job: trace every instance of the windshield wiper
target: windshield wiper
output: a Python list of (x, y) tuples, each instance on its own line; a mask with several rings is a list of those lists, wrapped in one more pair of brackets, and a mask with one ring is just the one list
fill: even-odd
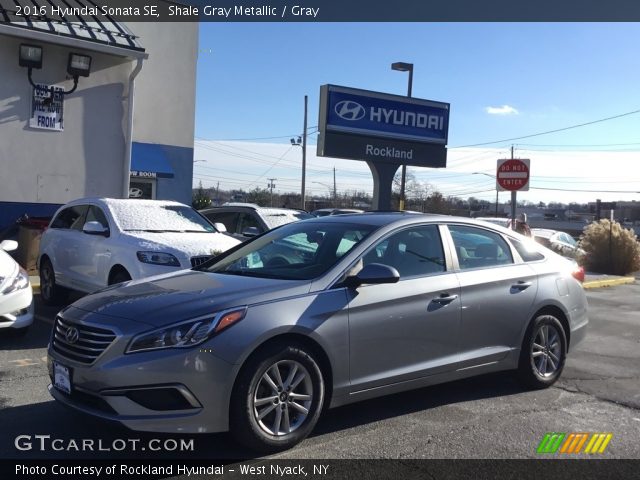
[(258, 278), (281, 279), (291, 279), (288, 277), (277, 275), (257, 272), (249, 270), (221, 270), (217, 271), (214, 271), (210, 273), (224, 274), (253, 277)]

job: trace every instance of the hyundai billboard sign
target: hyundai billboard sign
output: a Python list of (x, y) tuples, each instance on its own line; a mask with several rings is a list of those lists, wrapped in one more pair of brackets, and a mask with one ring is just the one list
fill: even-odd
[(353, 159), (422, 166), (442, 167), (446, 166), (446, 147), (448, 134), (449, 112), (449, 104), (421, 99), (324, 84), (321, 88), (320, 107), (318, 155)]

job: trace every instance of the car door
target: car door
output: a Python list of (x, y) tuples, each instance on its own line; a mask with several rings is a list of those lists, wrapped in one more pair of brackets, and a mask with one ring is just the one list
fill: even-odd
[(353, 392), (416, 379), (451, 369), (457, 358), (457, 340), (460, 324), (460, 308), (458, 279), (455, 274), (447, 270), (440, 232), (437, 225), (422, 225), (404, 229), (381, 240), (362, 257), (360, 264), (381, 263), (395, 267), (400, 272), (400, 279), (396, 284), (365, 285), (349, 290), (350, 374)]
[(460, 286), (461, 324), (460, 348), (461, 356), (461, 368), (496, 362), (504, 358), (512, 349), (520, 347), (521, 334), (530, 318), (532, 306), (536, 296), (538, 286), (537, 277), (534, 270), (525, 263), (516, 263), (508, 242), (497, 232), (480, 227), (453, 224), (448, 227), (457, 257), (458, 268), (457, 275)]
[(75, 205), (66, 208), (59, 212), (51, 224), (52, 233), (53, 233), (48, 252), (52, 262), (57, 282), (65, 286), (76, 288), (78, 284), (79, 276), (78, 266), (80, 261), (79, 257), (81, 253), (80, 242), (82, 235), (82, 228), (88, 207), (87, 205)]
[[(86, 291), (94, 291), (107, 285), (107, 280), (108, 272), (106, 271), (110, 263), (109, 260), (112, 254), (110, 246), (110, 237), (106, 235), (91, 234), (83, 232), (77, 241), (78, 242), (77, 265), (75, 265), (77, 288)], [(100, 223), (105, 229), (109, 229), (109, 224), (103, 211), (98, 206), (92, 205), (88, 208), (83, 225), (88, 222), (93, 221)]]

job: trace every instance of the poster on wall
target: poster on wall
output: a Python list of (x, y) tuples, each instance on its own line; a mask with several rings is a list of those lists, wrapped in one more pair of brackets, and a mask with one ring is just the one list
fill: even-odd
[(31, 114), (29, 122), (29, 127), (39, 129), (58, 131), (64, 131), (63, 122), (64, 89), (57, 85), (36, 84), (36, 88), (33, 89), (33, 96), (31, 106)]

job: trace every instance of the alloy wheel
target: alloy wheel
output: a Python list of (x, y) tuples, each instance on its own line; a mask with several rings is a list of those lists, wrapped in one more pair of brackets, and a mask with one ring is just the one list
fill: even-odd
[(313, 398), (313, 385), (311, 376), (305, 367), (299, 362), (292, 360), (282, 360), (271, 365), (263, 374), (256, 386), (252, 399), (253, 413), (258, 424), (265, 433), (275, 436), (282, 436), (290, 434), (299, 428), (308, 417)]
[(531, 349), (532, 362), (537, 374), (545, 379), (555, 374), (560, 366), (562, 354), (562, 344), (559, 331), (552, 325), (542, 323), (535, 334)]

